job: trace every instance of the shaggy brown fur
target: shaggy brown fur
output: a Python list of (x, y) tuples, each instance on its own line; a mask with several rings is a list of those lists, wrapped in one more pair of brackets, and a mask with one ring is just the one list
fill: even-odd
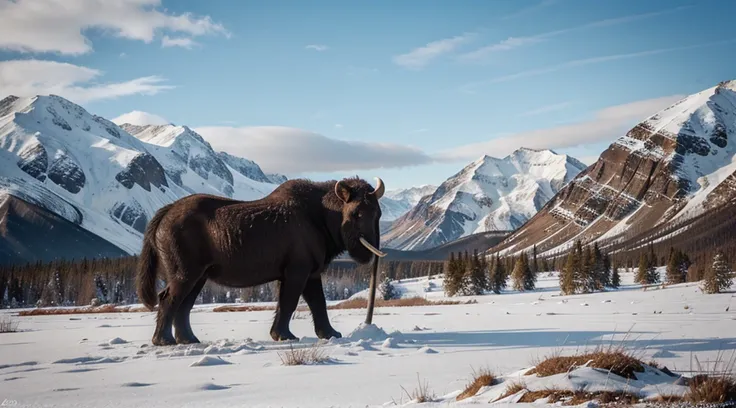
[[(241, 201), (209, 195), (198, 194), (190, 195), (160, 209), (147, 226), (140, 258), (137, 283), (140, 300), (150, 309), (159, 304), (153, 343), (157, 345), (183, 344), (199, 342), (192, 332), (189, 320), (190, 310), (207, 279), (228, 287), (250, 287), (276, 280), (280, 281), (278, 306), (270, 334), (274, 340), (297, 340), (289, 329), (289, 322), (301, 295), (312, 312), (316, 335), (321, 338), (342, 337), (330, 324), (320, 275), (334, 258), (345, 251), (358, 263), (368, 263), (374, 255), (358, 241), (361, 237), (375, 247), (379, 247), (379, 222), (381, 211), (378, 202), (384, 188), (375, 189), (363, 179), (351, 178), (340, 181), (312, 182), (305, 180), (288, 180), (263, 199), (252, 201)], [(156, 296), (155, 284), (157, 274), (167, 280), (167, 287)], [(176, 338), (171, 334), (172, 323), (175, 329)]]

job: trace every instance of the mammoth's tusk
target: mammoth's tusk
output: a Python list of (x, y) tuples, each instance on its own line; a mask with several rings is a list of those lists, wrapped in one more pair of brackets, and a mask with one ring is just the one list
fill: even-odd
[(363, 246), (364, 246), (370, 251), (374, 254), (379, 257), (385, 257), (387, 254), (377, 249), (362, 237), (358, 238)]
[(379, 199), (383, 196), (385, 191), (385, 187), (383, 182), (379, 177), (375, 177), (376, 181), (376, 186), (373, 192), (377, 199)]

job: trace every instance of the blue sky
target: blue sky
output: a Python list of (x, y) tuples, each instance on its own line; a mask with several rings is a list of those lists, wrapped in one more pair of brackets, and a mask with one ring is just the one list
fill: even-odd
[(357, 174), (367, 178), (380, 175), (390, 188), (440, 182), (483, 154), (502, 157), (518, 147), (552, 148), (590, 162), (614, 139), (633, 124), (682, 97), (736, 77), (736, 36), (730, 28), (736, 2), (711, 0), (589, 1), (585, 0), (368, 2), (322, 1), (279, 1), (259, 2), (122, 0), (120, 9), (93, 5), (92, 0), (68, 0), (60, 11), (49, 1), (49, 12), (40, 12), (26, 0), (0, 0), (0, 93), (58, 93), (109, 119), (133, 110), (146, 111), (199, 130), (214, 146), (253, 159), (269, 170), (318, 179)]

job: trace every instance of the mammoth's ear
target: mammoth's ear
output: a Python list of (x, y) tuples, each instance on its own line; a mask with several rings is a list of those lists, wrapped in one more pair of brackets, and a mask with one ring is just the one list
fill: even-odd
[(335, 186), (335, 193), (342, 201), (346, 203), (349, 201), (351, 194), (351, 190), (349, 186), (343, 181), (338, 181)]

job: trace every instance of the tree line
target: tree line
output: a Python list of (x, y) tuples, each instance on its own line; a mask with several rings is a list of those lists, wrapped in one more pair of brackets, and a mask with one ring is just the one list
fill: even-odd
[[(57, 260), (50, 262), (39, 262), (22, 265), (0, 265), (0, 307), (62, 306), (79, 306), (88, 305), (93, 301), (100, 304), (134, 304), (138, 302), (135, 284), (135, 276), (138, 260), (137, 256), (72, 260)], [(359, 265), (351, 261), (336, 261), (330, 264), (322, 276), (326, 300), (344, 300), (358, 292), (368, 288), (371, 264)], [(196, 303), (272, 302), (278, 299), (278, 281), (247, 288), (230, 288), (207, 281)], [(381, 261), (381, 272), (393, 280), (398, 280), (442, 273), (444, 261)], [(160, 279), (157, 283), (159, 289), (163, 289), (166, 283)]]

